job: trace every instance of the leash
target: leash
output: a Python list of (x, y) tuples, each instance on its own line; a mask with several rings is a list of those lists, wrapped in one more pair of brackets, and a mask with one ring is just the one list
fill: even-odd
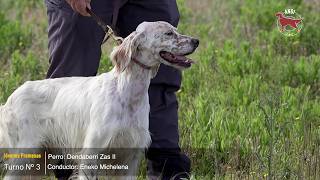
[[(86, 8), (87, 11), (91, 16), (104, 31), (106, 34), (106, 36), (102, 43), (103, 44), (111, 37), (117, 44), (118, 45), (122, 44), (123, 40), (123, 38), (115, 35), (115, 34), (111, 27), (104, 22), (101, 18), (94, 13), (88, 8)], [(145, 69), (150, 70), (152, 67), (146, 65), (138, 61), (137, 59), (133, 58), (132, 59), (133, 61), (141, 67)]]
[(107, 24), (98, 16), (94, 13), (88, 8), (86, 8), (87, 11), (91, 16), (104, 31), (106, 34), (106, 36), (102, 43), (103, 45), (110, 37), (118, 44), (116, 45), (120, 45), (123, 41), (123, 38), (120, 37), (115, 35), (115, 34), (111, 27)]

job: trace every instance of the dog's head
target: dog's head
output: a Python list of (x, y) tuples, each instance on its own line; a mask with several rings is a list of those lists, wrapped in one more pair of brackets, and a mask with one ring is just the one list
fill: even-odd
[(192, 60), (186, 57), (188, 55), (194, 52), (199, 44), (199, 40), (188, 36), (182, 35), (178, 33), (176, 28), (166, 22), (159, 21), (157, 22), (144, 22), (139, 25), (135, 31), (131, 33), (128, 37), (124, 39), (123, 43), (119, 46), (115, 48), (111, 55), (111, 58), (119, 71), (123, 71), (128, 65), (133, 58), (134, 58), (141, 63), (147, 66), (152, 67), (157, 71), (157, 69), (161, 63), (174, 67), (178, 69), (184, 69), (190, 67), (193, 62)]

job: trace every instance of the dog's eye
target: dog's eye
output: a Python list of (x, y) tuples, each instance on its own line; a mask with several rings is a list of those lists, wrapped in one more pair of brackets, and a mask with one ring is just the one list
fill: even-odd
[(165, 35), (170, 36), (174, 35), (173, 34), (173, 32), (171, 31), (169, 31), (165, 33)]

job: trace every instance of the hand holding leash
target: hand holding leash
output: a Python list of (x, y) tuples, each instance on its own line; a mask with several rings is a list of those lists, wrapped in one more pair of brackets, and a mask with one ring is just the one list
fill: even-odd
[(90, 4), (91, 0), (66, 0), (66, 2), (70, 5), (73, 10), (79, 13), (84, 16), (90, 16), (90, 15), (87, 11), (86, 9), (91, 9), (91, 8)]

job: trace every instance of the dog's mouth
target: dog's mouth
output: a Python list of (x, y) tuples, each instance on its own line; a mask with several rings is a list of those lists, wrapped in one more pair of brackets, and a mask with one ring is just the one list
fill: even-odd
[(172, 53), (165, 51), (160, 51), (160, 53), (159, 53), (162, 58), (168, 62), (172, 64), (186, 68), (190, 67), (190, 66), (195, 62), (190, 59), (186, 57), (188, 55), (192, 53), (189, 53), (181, 55), (176, 55)]

